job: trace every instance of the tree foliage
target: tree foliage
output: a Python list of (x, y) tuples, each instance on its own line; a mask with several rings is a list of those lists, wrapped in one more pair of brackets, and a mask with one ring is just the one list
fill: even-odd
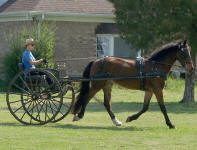
[[(193, 59), (194, 64), (196, 62), (195, 57), (197, 50), (197, 0), (137, 0), (109, 0), (113, 2), (116, 9), (115, 13), (116, 15), (116, 21), (122, 34), (122, 37), (129, 41), (132, 45), (138, 49), (142, 49), (146, 51), (158, 45), (162, 45), (162, 44), (173, 40), (180, 39), (187, 39), (190, 43), (192, 51)], [(183, 102), (194, 102), (194, 77), (195, 71), (189, 77), (187, 72), (186, 74), (186, 78), (184, 95), (182, 101)]]
[(123, 37), (125, 38), (137, 48), (146, 50), (156, 45), (160, 44), (176, 39), (188, 39), (192, 46), (193, 50), (197, 48), (197, 5), (197, 0), (163, 0), (165, 1), (157, 0), (109, 0), (113, 2), (116, 9), (115, 13), (116, 15), (116, 21), (121, 31)]

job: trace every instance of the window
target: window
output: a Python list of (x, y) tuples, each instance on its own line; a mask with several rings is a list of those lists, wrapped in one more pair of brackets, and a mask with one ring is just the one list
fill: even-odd
[(97, 57), (112, 56), (113, 56), (113, 36), (109, 35), (97, 35)]
[(132, 48), (130, 44), (129, 44), (123, 39), (120, 36), (116, 34), (97, 34), (97, 57), (112, 56), (128, 58), (135, 58), (137, 55), (136, 51)]

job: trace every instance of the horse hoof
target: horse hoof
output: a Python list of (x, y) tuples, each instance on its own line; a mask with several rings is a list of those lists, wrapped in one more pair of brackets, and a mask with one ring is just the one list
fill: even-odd
[(170, 125), (169, 128), (170, 129), (175, 129), (175, 126), (174, 125)]
[(79, 121), (81, 118), (78, 117), (78, 115), (75, 115), (73, 118), (73, 123), (75, 121)]
[(122, 122), (115, 118), (113, 119), (112, 120), (114, 125), (119, 126), (123, 125), (122, 124)]
[(131, 122), (131, 120), (129, 116), (126, 121), (126, 123)]

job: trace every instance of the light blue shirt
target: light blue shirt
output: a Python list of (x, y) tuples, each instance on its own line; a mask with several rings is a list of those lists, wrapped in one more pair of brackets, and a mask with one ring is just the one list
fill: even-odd
[(30, 53), (32, 52), (26, 49), (23, 53), (22, 59), (22, 63), (25, 71), (35, 68), (35, 65), (30, 64), (30, 61), (35, 61), (35, 59), (32, 53)]

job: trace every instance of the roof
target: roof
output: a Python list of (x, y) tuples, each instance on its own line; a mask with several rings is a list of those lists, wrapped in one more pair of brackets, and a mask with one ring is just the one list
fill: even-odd
[(7, 0), (9, 1), (0, 7), (0, 12), (4, 12), (25, 11), (38, 11), (61, 12), (80, 13), (100, 14), (112, 14), (114, 9), (113, 4), (111, 3), (107, 0)]
[(107, 0), (8, 0), (7, 2), (3, 4), (0, 8), (0, 21), (8, 21), (29, 20), (33, 18), (31, 17), (35, 15), (39, 15), (43, 16), (40, 18), (47, 20), (77, 21), (81, 21), (90, 22), (88, 21), (97, 22), (114, 22), (114, 8), (112, 3)]

